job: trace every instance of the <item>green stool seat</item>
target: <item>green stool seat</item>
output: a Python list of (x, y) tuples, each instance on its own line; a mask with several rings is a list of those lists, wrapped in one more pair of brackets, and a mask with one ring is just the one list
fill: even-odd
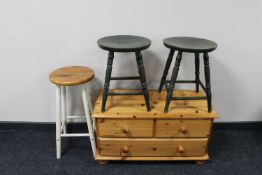
[(205, 39), (189, 37), (171, 37), (170, 38), (166, 38), (163, 42), (166, 47), (172, 49), (178, 50), (184, 52), (199, 52), (197, 53), (204, 52), (210, 52), (216, 49), (217, 48), (217, 44), (215, 42)]
[(119, 52), (134, 52), (144, 50), (150, 47), (151, 43), (152, 42), (148, 39), (143, 37), (138, 36), (124, 35), (118, 35), (114, 36), (110, 36), (99, 39), (97, 43), (98, 43), (99, 47), (103, 49), (108, 51)]

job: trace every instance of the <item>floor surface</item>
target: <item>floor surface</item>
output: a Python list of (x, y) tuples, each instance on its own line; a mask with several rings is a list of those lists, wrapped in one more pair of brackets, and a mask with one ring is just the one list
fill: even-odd
[(217, 127), (215, 126), (210, 144), (209, 151), (211, 160), (203, 165), (197, 165), (193, 162), (111, 162), (107, 165), (99, 165), (93, 159), (88, 138), (67, 138), (63, 140), (62, 149), (63, 151), (61, 160), (57, 160), (55, 156), (55, 132), (54, 127), (47, 129), (42, 129), (31, 127), (27, 129), (21, 128), (16, 129), (12, 128), (0, 127), (0, 175), (32, 175), (37, 174), (60, 175), (79, 175), (83, 174), (88, 175), (116, 175), (171, 175), (175, 174), (182, 175), (195, 175), (199, 174), (204, 175), (210, 174), (241, 175), (258, 175), (262, 174), (262, 127), (256, 127), (241, 128), (233, 127)]

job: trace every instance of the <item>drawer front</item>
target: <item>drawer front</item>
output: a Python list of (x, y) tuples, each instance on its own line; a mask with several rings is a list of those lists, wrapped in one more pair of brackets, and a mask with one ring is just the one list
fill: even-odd
[(153, 137), (153, 129), (154, 127), (153, 120), (144, 120), (136, 119), (138, 120), (132, 119), (97, 119), (97, 123), (98, 133), (99, 137)]
[(153, 139), (155, 138), (147, 139), (120, 139), (98, 138), (98, 142), (99, 154), (102, 156), (120, 156), (124, 157), (141, 156), (168, 156), (172, 157), (176, 156), (179, 157), (202, 156), (206, 154), (206, 150), (208, 138), (198, 139)]
[(185, 137), (189, 138), (196, 137), (209, 137), (211, 127), (212, 123), (212, 120), (157, 120), (156, 123), (156, 132), (155, 136), (158, 137), (162, 138), (175, 137)]

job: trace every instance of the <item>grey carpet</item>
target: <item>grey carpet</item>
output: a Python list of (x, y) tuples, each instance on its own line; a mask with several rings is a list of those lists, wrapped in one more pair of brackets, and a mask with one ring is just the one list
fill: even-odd
[(162, 175), (194, 175), (199, 174), (203, 175), (207, 174), (244, 175), (257, 175), (262, 174), (262, 127), (251, 127), (241, 128), (228, 126), (222, 127), (214, 127), (209, 149), (211, 160), (203, 165), (197, 165), (193, 162), (111, 162), (107, 165), (98, 165), (93, 159), (88, 138), (77, 138), (63, 139), (62, 150), (63, 150), (62, 157), (59, 161), (55, 157), (55, 131), (53, 126), (48, 129), (44, 129), (36, 125), (35, 127), (10, 127), (0, 127), (0, 175), (32, 175), (37, 174), (60, 175), (78, 175), (82, 174), (89, 175), (97, 174), (102, 175)]

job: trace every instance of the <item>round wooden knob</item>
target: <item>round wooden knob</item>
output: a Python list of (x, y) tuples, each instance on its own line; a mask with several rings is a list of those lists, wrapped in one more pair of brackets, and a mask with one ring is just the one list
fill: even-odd
[(188, 131), (186, 127), (185, 126), (181, 126), (180, 131), (181, 133), (186, 134)]
[(125, 134), (129, 133), (129, 129), (126, 127), (125, 126), (122, 130), (123, 133)]
[(124, 153), (128, 153), (129, 151), (129, 150), (128, 146), (125, 145), (122, 149), (123, 154)]
[(182, 153), (186, 152), (185, 151), (183, 147), (184, 146), (179, 145), (177, 148), (177, 152)]

